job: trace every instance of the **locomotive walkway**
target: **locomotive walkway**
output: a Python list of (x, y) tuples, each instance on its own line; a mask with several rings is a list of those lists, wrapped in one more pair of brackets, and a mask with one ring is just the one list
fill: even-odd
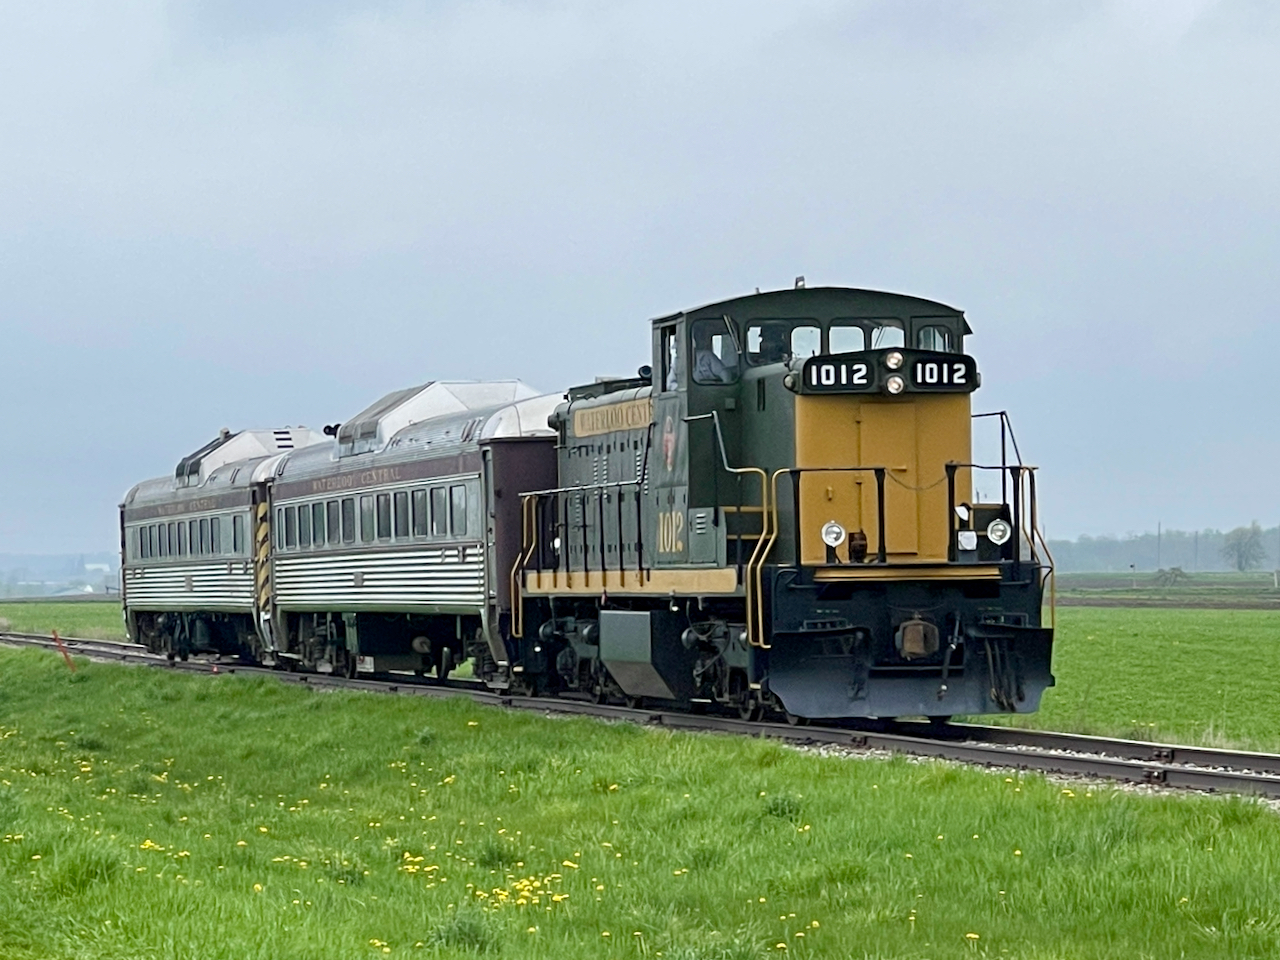
[[(131, 643), (65, 638), (61, 641), (67, 651), (99, 660), (201, 673), (261, 674), (320, 689), (351, 689), (390, 694), (433, 697), (464, 696), (489, 705), (548, 713), (581, 715), (693, 731), (772, 738), (796, 744), (852, 751), (876, 751), (955, 761), (996, 768), (1023, 770), (1160, 787), (1280, 797), (1280, 755), (1027, 730), (1008, 727), (956, 724), (938, 728), (922, 723), (889, 723), (876, 730), (853, 722), (798, 724), (746, 721), (721, 715), (684, 713), (665, 709), (603, 705), (575, 699), (510, 696), (487, 689), (477, 682), (453, 680), (445, 683), (408, 676), (386, 675), (370, 679), (347, 679), (336, 675), (295, 673), (227, 661), (199, 659), (173, 662)], [(54, 637), (30, 634), (2, 633), (0, 644), (58, 650)]]

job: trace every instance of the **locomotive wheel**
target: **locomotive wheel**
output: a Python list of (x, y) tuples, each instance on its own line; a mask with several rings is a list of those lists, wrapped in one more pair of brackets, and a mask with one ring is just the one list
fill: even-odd
[(643, 697), (627, 695), (624, 699), (625, 706), (631, 709), (638, 709), (642, 707), (643, 703)]
[(786, 723), (791, 726), (805, 726), (809, 724), (809, 718), (798, 716), (788, 711), (783, 711)]
[(738, 704), (738, 714), (742, 720), (750, 722), (757, 722), (762, 719), (764, 712), (764, 707), (756, 697), (750, 695)]
[(445, 681), (452, 671), (454, 664), (453, 654), (451, 648), (445, 647), (442, 651), (437, 666), (437, 679), (441, 682)]
[(358, 674), (356, 657), (348, 651), (343, 664), (343, 676), (348, 679), (355, 679)]

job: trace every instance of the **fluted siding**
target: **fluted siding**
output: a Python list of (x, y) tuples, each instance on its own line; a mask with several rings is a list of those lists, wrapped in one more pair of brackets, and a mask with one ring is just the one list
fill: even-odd
[(411, 550), (351, 553), (333, 556), (321, 553), (275, 556), (274, 563), (275, 603), (282, 610), (369, 611), (430, 611), (434, 608), (480, 608), (484, 602), (484, 552), (481, 544), (456, 544)]
[(132, 608), (148, 611), (212, 611), (253, 613), (254, 603), (254, 580), (252, 562), (244, 559), (224, 560), (203, 560), (197, 563), (166, 563), (150, 565), (131, 564), (125, 568), (124, 581), (126, 604)]

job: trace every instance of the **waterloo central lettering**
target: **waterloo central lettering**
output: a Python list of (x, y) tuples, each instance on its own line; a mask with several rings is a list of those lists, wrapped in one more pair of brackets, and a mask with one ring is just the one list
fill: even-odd
[(407, 479), (400, 467), (388, 467), (367, 470), (356, 473), (312, 480), (311, 485), (311, 493), (325, 493), (373, 486), (397, 482)]
[(635, 400), (578, 410), (574, 412), (573, 431), (576, 437), (593, 436), (617, 431), (641, 429), (648, 426), (652, 421), (652, 400), (648, 398)]
[(155, 514), (159, 516), (169, 516), (213, 510), (219, 507), (219, 498), (202, 498), (175, 504), (163, 504), (155, 507)]

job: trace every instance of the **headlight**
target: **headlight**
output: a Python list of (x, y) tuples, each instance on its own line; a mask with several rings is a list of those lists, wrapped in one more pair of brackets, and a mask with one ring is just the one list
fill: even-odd
[(986, 532), (989, 540), (996, 545), (1002, 545), (1010, 539), (1012, 533), (1012, 529), (1009, 523), (1002, 519), (997, 518), (988, 525)]
[(889, 393), (895, 395), (902, 393), (904, 389), (905, 385), (903, 378), (897, 375), (892, 375), (886, 379), (886, 388)]
[(836, 521), (832, 520), (825, 523), (821, 529), (821, 538), (827, 546), (834, 549), (842, 544), (846, 538), (846, 531), (844, 527)]
[(893, 370), (898, 370), (903, 366), (904, 360), (903, 354), (897, 351), (893, 351), (885, 355), (885, 364), (888, 369)]
[(977, 532), (972, 530), (963, 530), (958, 532), (957, 539), (959, 549), (963, 551), (975, 551), (978, 545)]

